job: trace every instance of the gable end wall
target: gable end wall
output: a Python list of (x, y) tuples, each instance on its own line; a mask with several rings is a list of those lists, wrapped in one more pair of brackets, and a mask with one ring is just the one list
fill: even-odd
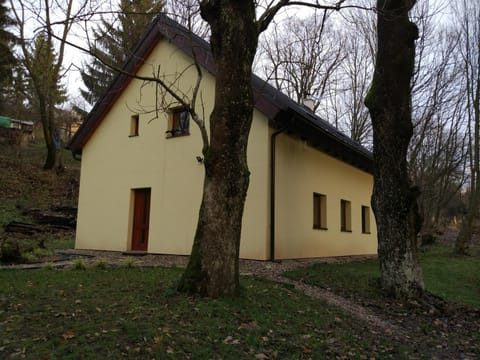
[[(204, 170), (202, 164), (195, 158), (201, 155), (201, 136), (196, 126), (191, 120), (189, 136), (167, 139), (165, 133), (168, 129), (168, 113), (160, 109), (157, 116), (155, 105), (156, 92), (153, 84), (145, 84), (138, 80), (132, 80), (112, 106), (82, 150), (82, 162), (76, 248), (123, 251), (131, 249), (133, 209), (133, 188), (151, 188), (151, 199), (148, 253), (190, 254), (202, 193)], [(248, 158), (251, 175), (250, 186), (245, 207), (241, 246), (241, 257), (263, 260), (267, 258), (268, 216), (268, 122), (259, 112), (255, 111), (249, 143)], [(173, 81), (182, 73), (180, 80), (176, 83), (185, 93), (189, 93), (195, 83), (196, 73), (190, 58), (167, 41), (160, 41), (138, 72), (148, 76), (159, 71), (167, 81)], [(201, 94), (197, 108), (198, 113), (210, 114), (213, 104), (214, 78), (204, 70)], [(139, 113), (139, 136), (130, 137), (130, 117)], [(167, 108), (178, 106), (171, 98), (165, 97)]]

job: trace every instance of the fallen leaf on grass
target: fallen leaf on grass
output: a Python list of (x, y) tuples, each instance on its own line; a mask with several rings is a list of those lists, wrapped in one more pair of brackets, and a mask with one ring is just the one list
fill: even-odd
[(158, 336), (154, 336), (153, 340), (155, 341), (153, 342), (157, 344), (161, 342), (163, 337), (160, 335)]
[(305, 346), (303, 348), (303, 353), (307, 354), (312, 352), (312, 351), (309, 347)]
[(251, 321), (251, 322), (239, 324), (241, 325), (237, 328), (240, 330), (240, 329), (255, 330), (260, 328), (260, 327), (256, 321)]
[(255, 358), (259, 360), (260, 360), (268, 359), (268, 356), (263, 353), (259, 353), (255, 355)]
[(61, 336), (66, 340), (67, 340), (71, 339), (75, 337), (75, 334), (71, 331), (67, 331)]
[(236, 345), (240, 343), (241, 342), (237, 339), (233, 339), (233, 337), (231, 336), (226, 337), (223, 341), (224, 344), (231, 344)]

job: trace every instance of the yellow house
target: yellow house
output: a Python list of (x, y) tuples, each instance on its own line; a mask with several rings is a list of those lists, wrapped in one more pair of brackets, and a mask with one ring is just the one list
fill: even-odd
[[(201, 200), (204, 172), (200, 131), (175, 99), (157, 88), (154, 83), (132, 78), (125, 74), (132, 73), (148, 77), (154, 74), (174, 88), (184, 99), (189, 99), (198, 76), (193, 59), (202, 67), (202, 77), (196, 111), (204, 116), (208, 129), (208, 117), (213, 107), (215, 70), (208, 44), (165, 16), (160, 15), (149, 28), (124, 68), (124, 73), (118, 75), (105, 95), (95, 106), (69, 144), (74, 155), (81, 155), (81, 173), (76, 248), (121, 251), (142, 251), (167, 254), (190, 254)], [(240, 257), (260, 260), (372, 254), (377, 252), (376, 227), (370, 203), (373, 182), (371, 153), (341, 133), (303, 106), (296, 103), (260, 79), (255, 77), (253, 81), (256, 102), (252, 127), (249, 139), (248, 158), (251, 177), (244, 213)]]

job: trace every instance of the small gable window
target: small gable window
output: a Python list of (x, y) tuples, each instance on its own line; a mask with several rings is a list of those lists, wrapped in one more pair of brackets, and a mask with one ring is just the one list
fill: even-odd
[(190, 116), (188, 112), (185, 108), (181, 107), (172, 109), (169, 119), (169, 128), (166, 132), (167, 134), (167, 138), (189, 135), (189, 130)]
[(139, 116), (137, 113), (136, 115), (132, 115), (130, 121), (130, 137), (134, 137), (139, 135)]

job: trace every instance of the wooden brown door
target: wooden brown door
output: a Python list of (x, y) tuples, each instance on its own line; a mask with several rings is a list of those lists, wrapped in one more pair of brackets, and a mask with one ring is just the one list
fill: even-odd
[(151, 188), (147, 188), (143, 189), (134, 189), (134, 208), (133, 223), (132, 242), (132, 246), (131, 250), (140, 251), (147, 251), (148, 247), (149, 220), (150, 206), (150, 200)]

